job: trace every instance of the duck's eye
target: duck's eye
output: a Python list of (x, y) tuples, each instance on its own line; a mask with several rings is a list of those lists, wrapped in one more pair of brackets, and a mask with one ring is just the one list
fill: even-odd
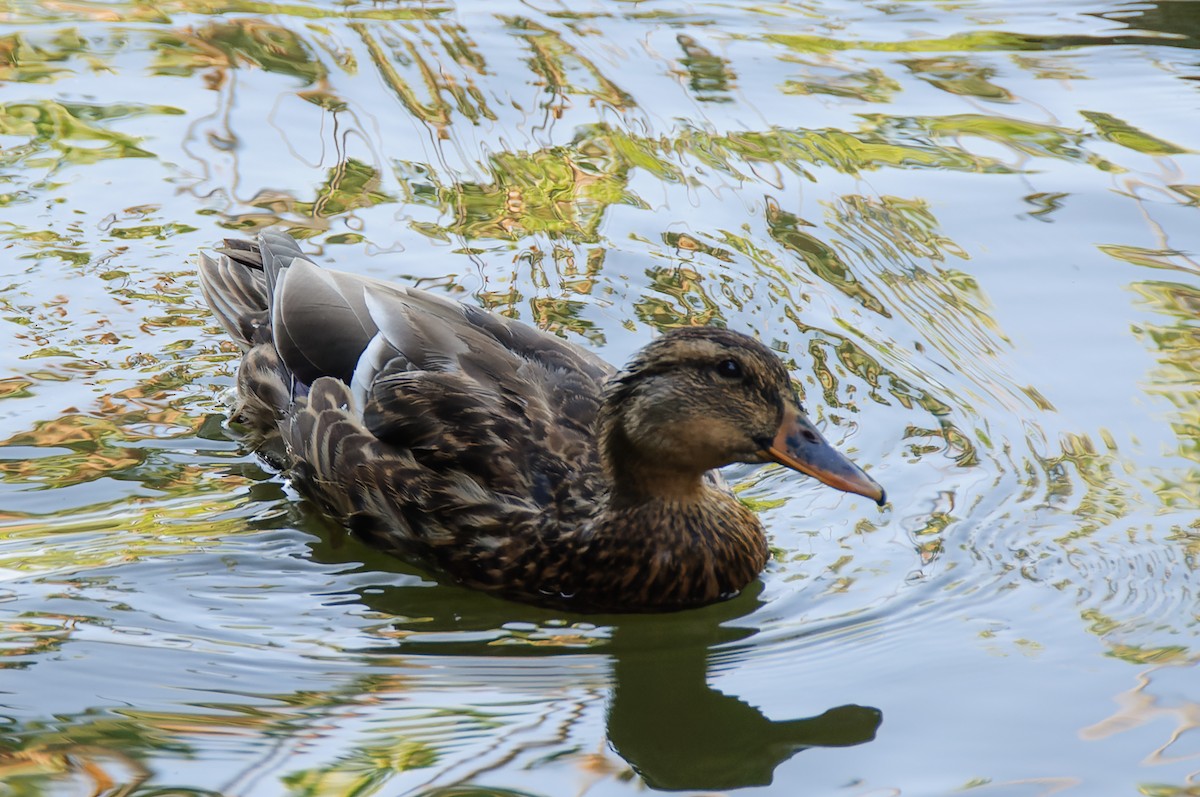
[(733, 359), (727, 359), (719, 362), (716, 366), (716, 370), (717, 374), (726, 379), (741, 379), (743, 376), (743, 370), (739, 363)]

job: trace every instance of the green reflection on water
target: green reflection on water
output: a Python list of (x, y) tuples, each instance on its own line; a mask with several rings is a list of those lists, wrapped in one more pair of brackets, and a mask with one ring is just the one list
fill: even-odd
[(500, 17), (502, 21), (525, 42), (532, 54), (527, 63), (531, 71), (537, 75), (543, 90), (551, 99), (545, 107), (553, 114), (561, 113), (567, 95), (583, 95), (618, 109), (626, 108), (635, 104), (631, 95), (616, 85), (593, 60), (579, 53), (558, 31), (525, 17)]
[(7, 148), (0, 157), (0, 168), (16, 167), (54, 171), (66, 164), (87, 164), (107, 159), (153, 157), (151, 153), (139, 146), (140, 141), (137, 137), (115, 132), (96, 124), (148, 114), (183, 114), (181, 109), (163, 106), (151, 107), (122, 104), (113, 106), (42, 101), (37, 103), (10, 103), (0, 106), (0, 135), (28, 137), (28, 144)]
[(991, 67), (974, 64), (970, 59), (959, 57), (943, 57), (939, 58), (912, 59), (902, 62), (914, 74), (942, 91), (995, 102), (1010, 102), (1014, 99), (1012, 93), (992, 80), (996, 75), (997, 70)]
[(1069, 35), (1042, 35), (991, 30), (955, 34), (941, 38), (912, 38), (896, 41), (878, 41), (830, 38), (821, 36), (774, 33), (764, 36), (767, 40), (799, 53), (825, 53), (856, 50), (907, 53), (948, 52), (1011, 52), (1067, 50), (1082, 47), (1109, 44), (1130, 44), (1147, 43), (1159, 46), (1196, 48), (1197, 42), (1184, 38), (1160, 38), (1137, 35), (1091, 36)]
[(158, 35), (155, 44), (158, 55), (155, 72), (163, 75), (186, 76), (203, 69), (253, 66), (267, 71), (297, 77), (307, 86), (321, 80), (326, 76), (324, 67), (314, 56), (306, 41), (288, 28), (260, 19), (241, 19), (223, 23), (213, 23), (197, 30), (180, 30)]
[[(1172, 426), (1179, 440), (1179, 454), (1200, 464), (1200, 393), (1195, 389), (1200, 379), (1200, 288), (1179, 283), (1149, 281), (1134, 284), (1133, 288), (1149, 306), (1174, 321), (1173, 325), (1143, 324), (1136, 331), (1156, 348), (1160, 366), (1150, 374), (1149, 392), (1164, 397), (1175, 409)], [(1168, 503), (1187, 505), (1189, 496), (1200, 494), (1200, 474), (1193, 470), (1181, 483), (1169, 485), (1169, 489), (1158, 491)]]

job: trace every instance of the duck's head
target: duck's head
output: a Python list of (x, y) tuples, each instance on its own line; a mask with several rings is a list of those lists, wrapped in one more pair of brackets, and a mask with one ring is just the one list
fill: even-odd
[(782, 361), (764, 345), (746, 335), (714, 327), (690, 327), (671, 330), (649, 344), (609, 384), (600, 418), (600, 431), (605, 464), (619, 490), (641, 494), (684, 492), (699, 484), (700, 475), (710, 469), (739, 462), (750, 463), (777, 462), (838, 489), (867, 496), (881, 505), (887, 500), (883, 488), (826, 441), (805, 414)]

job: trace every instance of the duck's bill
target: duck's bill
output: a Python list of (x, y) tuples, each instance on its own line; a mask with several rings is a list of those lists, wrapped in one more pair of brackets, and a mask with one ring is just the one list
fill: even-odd
[(868, 497), (882, 507), (886, 502), (886, 494), (883, 488), (843, 454), (836, 450), (820, 433), (806, 416), (792, 407), (788, 407), (778, 432), (770, 444), (761, 452), (763, 457), (810, 476), (835, 489)]

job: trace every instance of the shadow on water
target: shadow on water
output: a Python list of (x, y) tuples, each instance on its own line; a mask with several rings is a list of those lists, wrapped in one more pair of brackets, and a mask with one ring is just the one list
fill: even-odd
[[(606, 714), (607, 738), (612, 748), (653, 788), (667, 790), (724, 789), (771, 784), (776, 767), (812, 747), (846, 747), (873, 741), (883, 715), (877, 708), (850, 704), (833, 707), (813, 717), (771, 720), (759, 708), (711, 687), (707, 681), (712, 655), (735, 644), (744, 644), (759, 632), (750, 619), (763, 604), (759, 597), (762, 585), (757, 583), (732, 601), (672, 614), (632, 615), (568, 615), (498, 599), (454, 586), (396, 585), (362, 590), (354, 597), (375, 612), (395, 617), (394, 629), (401, 641), (395, 646), (373, 648), (370, 653), (391, 656), (536, 657), (607, 656), (611, 662), (611, 687)], [(352, 544), (350, 553), (322, 542), (312, 548), (314, 560), (330, 563), (368, 558), (371, 571), (396, 570), (396, 563)], [(535, 644), (497, 644), (497, 636), (512, 628), (536, 628), (550, 635)], [(552, 633), (571, 623), (600, 632), (582, 645), (578, 635)]]
[[(640, 773), (649, 785), (662, 789), (723, 789), (771, 783), (775, 768), (805, 748), (850, 746), (872, 741), (883, 717), (879, 709), (855, 705), (836, 706), (814, 717), (778, 721), (767, 718), (759, 709), (710, 687), (707, 682), (708, 652), (722, 643), (751, 636), (753, 629), (722, 625), (722, 619), (709, 612), (700, 618), (684, 620), (689, 639), (663, 644), (662, 617), (654, 625), (633, 623), (616, 628), (611, 645), (614, 682), (607, 718), (607, 735), (615, 750)], [(756, 607), (758, 602), (737, 601), (737, 614), (723, 619), (734, 620)]]

